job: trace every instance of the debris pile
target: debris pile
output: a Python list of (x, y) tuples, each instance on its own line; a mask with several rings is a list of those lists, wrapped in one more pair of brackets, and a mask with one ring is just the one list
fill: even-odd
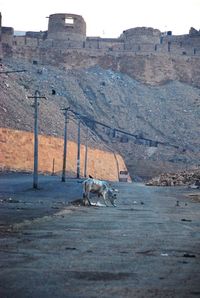
[(172, 173), (164, 173), (159, 176), (153, 178), (149, 181), (146, 184), (146, 185), (151, 186), (183, 186), (187, 185), (192, 188), (200, 188), (200, 168), (197, 168), (197, 169), (181, 171), (182, 172)]

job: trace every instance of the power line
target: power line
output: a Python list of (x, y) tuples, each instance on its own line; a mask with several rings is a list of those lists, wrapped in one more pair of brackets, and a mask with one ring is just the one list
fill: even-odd
[[(71, 112), (73, 116), (73, 121), (75, 117), (77, 120), (78, 118), (78, 137), (77, 144), (78, 148), (77, 153), (77, 178), (81, 177), (80, 176), (80, 126), (81, 122), (87, 129), (87, 133), (86, 146), (87, 148), (88, 144), (88, 126), (89, 128), (88, 122), (94, 123), (111, 130), (113, 131), (113, 136), (116, 136), (116, 132), (118, 132), (125, 135), (133, 137), (137, 140), (141, 140), (145, 141), (145, 145), (148, 145), (147, 144), (151, 147), (158, 147), (158, 144), (169, 147), (172, 147), (177, 149), (181, 149), (182, 148), (176, 145), (172, 144), (168, 142), (162, 142), (157, 140), (153, 140), (148, 138), (145, 138), (139, 134), (135, 134), (116, 128), (112, 128), (112, 127), (108, 125), (90, 118), (70, 109), (69, 111)], [(109, 145), (105, 144), (103, 145), (108, 148), (113, 154), (116, 161), (117, 168), (119, 169), (118, 159), (117, 158), (116, 153)], [(85, 175), (86, 177), (87, 165), (87, 149), (86, 147), (85, 157), (84, 177)], [(100, 140), (100, 138), (96, 132), (90, 128), (91, 133)], [(94, 139), (95, 143), (96, 142), (98, 141)]]
[(154, 140), (140, 136), (141, 135), (131, 133), (117, 128), (112, 128), (112, 127), (108, 125), (90, 118), (72, 110), (70, 110), (73, 114), (80, 117), (85, 123), (90, 122), (97, 124), (101, 126), (109, 129), (114, 131), (115, 133), (118, 132), (125, 135), (133, 137), (137, 140), (142, 140), (146, 142), (146, 144), (150, 144), (148, 145), (152, 147), (156, 147), (159, 145), (167, 146), (168, 147), (172, 147), (177, 149), (181, 148), (179, 146), (172, 144), (171, 144), (168, 142), (163, 142), (156, 140)]

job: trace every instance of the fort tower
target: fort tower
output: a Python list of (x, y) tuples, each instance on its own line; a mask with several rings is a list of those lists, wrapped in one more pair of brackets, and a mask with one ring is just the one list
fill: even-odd
[(58, 14), (53, 14), (49, 16), (48, 33), (48, 39), (56, 40), (71, 41), (79, 41), (84, 42), (86, 39), (86, 24), (82, 16), (77, 15), (73, 14), (66, 14), (60, 13)]

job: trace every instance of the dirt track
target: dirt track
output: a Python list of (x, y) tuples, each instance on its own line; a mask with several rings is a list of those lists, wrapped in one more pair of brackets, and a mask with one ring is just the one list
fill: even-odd
[[(182, 188), (147, 187), (141, 184), (115, 184), (120, 190), (119, 198), (117, 207), (88, 207), (68, 205), (69, 201), (81, 198), (81, 184), (74, 180), (70, 180), (64, 184), (60, 182), (58, 177), (40, 177), (41, 189), (37, 191), (31, 190), (31, 178), (27, 175), (11, 175), (6, 177), (1, 177), (1, 193), (0, 212), (1, 216), (0, 255), (0, 297), (53, 297), (79, 297), (83, 298), (96, 297), (198, 297), (200, 293), (200, 237), (199, 232), (200, 222), (199, 218), (200, 204), (192, 201), (184, 195), (187, 190)], [(9, 201), (10, 196), (13, 201)]]

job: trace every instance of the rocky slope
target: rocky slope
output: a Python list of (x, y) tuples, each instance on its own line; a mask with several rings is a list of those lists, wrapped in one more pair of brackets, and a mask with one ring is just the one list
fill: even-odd
[(178, 55), (168, 55), (159, 53), (157, 54), (136, 54), (130, 53), (116, 56), (107, 54), (102, 58), (98, 59), (98, 64), (106, 69), (111, 69), (115, 71), (119, 71), (126, 74), (135, 79), (151, 85), (164, 84), (170, 81), (178, 81), (189, 84), (195, 86), (200, 87), (200, 61), (199, 57)]
[[(86, 125), (90, 127), (90, 145), (98, 147), (110, 148), (119, 152), (124, 156), (131, 175), (135, 176), (150, 177), (166, 170), (175, 170), (198, 164), (200, 159), (200, 140), (199, 136), (200, 126), (200, 92), (198, 88), (178, 81), (169, 81), (164, 84), (154, 86), (146, 85), (125, 74), (108, 69), (104, 69), (98, 66), (76, 70), (60, 70), (52, 66), (33, 65), (17, 60), (4, 60), (0, 70), (27, 69), (24, 73), (1, 74), (0, 81), (0, 126), (33, 131), (33, 109), (31, 105), (34, 100), (27, 97), (33, 95), (36, 89), (46, 96), (47, 100), (42, 99), (40, 105), (40, 114), (39, 129), (40, 133), (63, 136), (64, 120), (63, 113), (60, 108), (69, 106), (78, 113), (105, 124), (112, 128), (116, 128), (137, 135), (137, 139), (118, 132), (113, 134), (113, 130), (87, 121), (82, 126), (82, 142), (85, 142)], [(72, 116), (69, 122), (69, 138), (76, 140), (77, 125)], [(165, 144), (157, 147), (151, 147), (143, 142), (144, 138), (155, 140)]]

